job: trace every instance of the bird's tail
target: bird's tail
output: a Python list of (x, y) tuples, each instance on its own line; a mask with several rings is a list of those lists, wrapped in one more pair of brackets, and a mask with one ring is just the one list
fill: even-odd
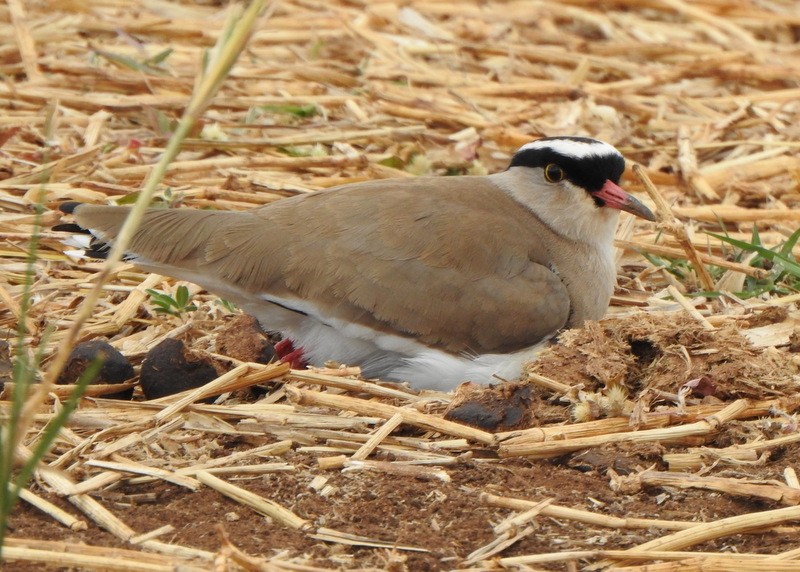
[[(145, 213), (140, 229), (134, 235), (127, 249), (126, 258), (134, 262), (139, 261), (149, 263), (193, 267), (198, 258), (203, 256), (204, 247), (208, 242), (208, 235), (225, 223), (225, 219), (230, 213), (208, 210), (150, 208)], [(130, 211), (130, 207), (92, 205), (79, 203), (64, 203), (59, 207), (62, 212), (73, 215), (75, 223), (58, 225), (53, 229), (67, 232), (88, 234), (90, 238), (83, 255), (98, 258), (104, 258), (120, 231)]]

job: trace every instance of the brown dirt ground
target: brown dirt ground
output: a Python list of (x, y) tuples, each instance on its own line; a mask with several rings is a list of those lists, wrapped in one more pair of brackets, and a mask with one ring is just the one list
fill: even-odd
[[(799, 441), (769, 447), (748, 459), (713, 459), (721, 449), (798, 435), (799, 386), (796, 285), (746, 300), (732, 295), (704, 298), (702, 277), (687, 264), (686, 240), (707, 257), (719, 290), (743, 291), (746, 277), (733, 252), (705, 230), (749, 241), (755, 225), (768, 248), (784, 242), (800, 221), (800, 51), (800, 21), (795, 0), (613, 1), (440, 1), (284, 0), (261, 26), (158, 192), (162, 205), (241, 210), (311, 190), (374, 178), (475, 173), (503, 169), (513, 149), (540, 135), (588, 135), (612, 142), (655, 183), (689, 235), (684, 241), (664, 224), (622, 224), (619, 287), (607, 319), (564, 334), (530, 368), (559, 386), (530, 381), (508, 406), (511, 386), (488, 391), (465, 387), (454, 394), (382, 395), (371, 385), (348, 386), (297, 375), (236, 390), (217, 404), (195, 404), (177, 413), (177, 423), (154, 421), (159, 405), (145, 404), (139, 389), (132, 404), (87, 398), (45, 462), (56, 463), (78, 485), (105, 471), (88, 463), (101, 458), (174, 472), (242, 452), (219, 477), (292, 511), (311, 525), (390, 543), (381, 547), (351, 546), (293, 530), (202, 484), (195, 493), (160, 478), (141, 481), (125, 471), (119, 481), (87, 493), (138, 535), (171, 525), (161, 542), (211, 551), (211, 559), (174, 558), (176, 569), (237, 570), (220, 530), (262, 570), (497, 570), (500, 558), (577, 550), (628, 549), (673, 533), (670, 529), (584, 524), (574, 518), (539, 515), (529, 522), (534, 530), (482, 563), (464, 564), (468, 555), (498, 538), (492, 527), (523, 510), (491, 506), (484, 495), (539, 501), (605, 516), (705, 523), (800, 504), (789, 474), (800, 471)], [(226, 3), (182, 1), (8, 2), (0, 10), (0, 303), (0, 338), (14, 339), (36, 204), (45, 201), (44, 226), (62, 221), (56, 205), (67, 199), (101, 203), (127, 198), (140, 190), (191, 94), (204, 50), (213, 45), (225, 16)], [(158, 315), (139, 285), (174, 293), (176, 282), (123, 265), (115, 275), (81, 339), (107, 339), (140, 370), (145, 353), (168, 335), (199, 352), (271, 356), (271, 348), (252, 331), (238, 348), (225, 327), (236, 318), (212, 296), (189, 285), (197, 311), (182, 317)], [(53, 356), (100, 265), (67, 257), (60, 235), (45, 231), (40, 240), (28, 345)], [(733, 405), (741, 398), (749, 412), (765, 399), (774, 406), (724, 422), (714, 430), (673, 439), (612, 442), (613, 432), (597, 429), (593, 445), (548, 456), (501, 457), (506, 446), (550, 431), (547, 446), (570, 440), (562, 432), (618, 420), (637, 434), (652, 419), (667, 419), (667, 431), (705, 422), (691, 411)], [(75, 532), (21, 501), (10, 520), (10, 539), (19, 543), (47, 540), (55, 554), (84, 545), (141, 551), (141, 547), (105, 530), (38, 475), (30, 489), (88, 524), (88, 530)], [(685, 550), (717, 554), (777, 554), (800, 549), (800, 514), (775, 528), (685, 544)], [(518, 422), (491, 445), (438, 425), (459, 401), (475, 404), (476, 418)], [(400, 409), (378, 414), (372, 406), (406, 407), (425, 419), (401, 423), (367, 459), (372, 465), (325, 468), (331, 457), (350, 455)], [(637, 479), (669, 470), (669, 455), (700, 450), (705, 461), (676, 476), (718, 478), (724, 489), (635, 484)], [(599, 564), (594, 556), (508, 569), (577, 570)], [(33, 558), (3, 563), (4, 571), (66, 570)], [(292, 442), (280, 454), (245, 456), (255, 447), (286, 440)], [(288, 470), (244, 472), (248, 464), (285, 463)], [(644, 185), (628, 170), (622, 185), (643, 197)], [(35, 419), (26, 442), (33, 443), (53, 404)], [(746, 484), (782, 494), (782, 501), (756, 495)], [(135, 437), (108, 459), (102, 448)], [(9, 373), (0, 339), (0, 381)], [(769, 570), (762, 561), (736, 570)], [(700, 317), (675, 302), (683, 295)], [(48, 324), (56, 329), (49, 341), (41, 335)], [(642, 251), (663, 257), (648, 263)]]
[[(493, 463), (491, 468), (471, 461), (449, 471), (452, 483), (424, 482), (412, 477), (363, 474), (349, 475), (331, 471), (329, 483), (338, 491), (324, 499), (308, 487), (315, 472), (301, 469), (295, 473), (235, 480), (240, 486), (287, 506), (299, 515), (330, 528), (427, 549), (429, 553), (402, 553), (402, 558), (409, 570), (433, 570), (455, 568), (462, 557), (494, 539), (491, 527), (511, 512), (479, 505), (476, 490), (492, 491), (534, 501), (553, 497), (558, 504), (620, 517), (635, 516), (700, 522), (779, 507), (777, 503), (766, 503), (700, 491), (647, 490), (632, 496), (612, 492), (602, 471), (570, 467), (567, 458), (554, 461), (530, 461), (514, 459)], [(143, 487), (124, 487), (100, 497), (107, 507), (136, 530), (152, 530), (171, 523), (176, 528), (167, 541), (214, 551), (220, 543), (215, 527), (220, 523), (243, 551), (268, 557), (284, 550), (309, 557), (306, 563), (325, 567), (335, 563), (345, 568), (385, 567), (390, 556), (386, 550), (333, 546), (308, 538), (305, 534), (280, 527), (208, 489), (193, 493), (164, 484), (145, 488), (157, 498), (143, 505), (126, 499), (126, 495), (141, 493)], [(599, 548), (629, 548), (664, 534), (655, 530), (617, 530), (550, 519), (538, 521), (536, 532), (502, 553), (506, 556)], [(83, 533), (68, 532), (40, 513), (22, 503), (12, 519), (13, 537), (63, 540), (67, 542), (119, 547), (126, 546), (113, 536), (94, 527)], [(769, 532), (740, 535), (696, 546), (696, 550), (749, 552), (770, 554), (796, 548), (798, 529), (794, 528), (782, 533)], [(611, 458), (639, 459), (639, 453), (622, 446), (602, 451)], [(800, 458), (796, 449), (780, 456), (780, 465), (797, 465)], [(312, 456), (292, 455), (290, 461), (298, 467), (315, 465)], [(760, 478), (781, 479), (780, 470), (760, 472)], [(50, 494), (45, 497), (68, 510), (70, 505)], [(15, 565), (15, 570), (41, 570), (40, 565)], [(544, 569), (564, 569), (562, 565)]]
[[(621, 475), (635, 474), (644, 469), (668, 470), (663, 454), (687, 451), (686, 445), (653, 444), (614, 443), (545, 460), (498, 459), (492, 448), (475, 448), (454, 465), (445, 466), (450, 482), (410, 475), (319, 470), (317, 454), (293, 451), (278, 457), (296, 470), (258, 476), (229, 474), (224, 478), (254, 493), (278, 503), (318, 526), (422, 549), (426, 552), (350, 547), (322, 542), (303, 532), (280, 527), (274, 521), (205, 488), (193, 493), (169, 483), (125, 484), (96, 493), (95, 498), (136, 531), (149, 531), (171, 523), (175, 530), (161, 540), (211, 551), (220, 549), (219, 525), (245, 553), (267, 557), (288, 554), (310, 566), (381, 569), (403, 565), (409, 570), (456, 569), (465, 556), (495, 539), (492, 527), (514, 512), (481, 503), (481, 492), (538, 502), (549, 498), (556, 504), (611, 516), (702, 522), (782, 507), (781, 503), (701, 490), (649, 486), (632, 493), (611, 488), (608, 468)], [(579, 381), (588, 392), (597, 389), (610, 370), (634, 394), (646, 397), (648, 388), (674, 388), (676, 379), (704, 375), (712, 378), (716, 397), (689, 398), (689, 402), (713, 402), (749, 391), (754, 386), (744, 373), (759, 369), (770, 378), (776, 394), (787, 389), (780, 384), (793, 383), (795, 367), (788, 353), (777, 358), (755, 349), (733, 328), (710, 335), (694, 320), (672, 315), (654, 319), (638, 317), (607, 320), (564, 335), (561, 342), (547, 350), (531, 369)], [(584, 524), (550, 517), (537, 520), (535, 532), (503, 551), (503, 557), (556, 551), (630, 548), (665, 534), (659, 529), (618, 529)], [(123, 548), (125, 543), (92, 525), (86, 532), (68, 532), (50, 518), (22, 503), (11, 520), (12, 538), (42, 539)], [(696, 551), (772, 554), (796, 548), (799, 529), (788, 525), (779, 530), (731, 536), (693, 546)], [(799, 465), (800, 447), (793, 445), (774, 449), (764, 462), (740, 466), (718, 465), (703, 474), (757, 482), (781, 482), (783, 468)], [(780, 436), (788, 427), (756, 420), (729, 421), (723, 430), (703, 441), (706, 446), (719, 448)], [(558, 425), (571, 416), (574, 405), (534, 388), (528, 401), (530, 426)], [(276, 441), (268, 436), (219, 436), (211, 442), (211, 457), (219, 457)], [(669, 358), (680, 345), (701, 357), (688, 372), (684, 362), (679, 376)], [(321, 474), (333, 490), (323, 497), (310, 484)], [(632, 341), (649, 340), (648, 362), (644, 364)], [(69, 511), (71, 505), (50, 492), (42, 496)], [(774, 368), (759, 363), (763, 359), (784, 360)], [(385, 451), (375, 458), (390, 461), (401, 459)], [(39, 570), (41, 566), (16, 564), (14, 570)], [(769, 316), (752, 317), (750, 323), (763, 326)], [(261, 392), (239, 397), (251, 402), (264, 396)], [(541, 569), (563, 570), (562, 564), (552, 564)], [(412, 430), (401, 430), (395, 436), (419, 434)], [(657, 398), (648, 404), (655, 412), (660, 402)], [(634, 368), (630, 376), (620, 362)]]

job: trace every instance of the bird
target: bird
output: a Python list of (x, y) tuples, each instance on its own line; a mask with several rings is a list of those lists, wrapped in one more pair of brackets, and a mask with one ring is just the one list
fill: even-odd
[[(127, 248), (126, 259), (142, 269), (198, 284), (256, 317), (265, 330), (281, 332), (283, 339), (276, 349), (283, 360), (298, 365), (321, 365), (329, 361), (360, 366), (363, 377), (408, 382), (413, 388), (449, 391), (465, 381), (486, 384), (520, 377), (526, 364), (559, 332), (604, 317), (617, 279), (612, 246), (620, 210), (652, 222), (656, 216), (640, 201), (618, 186), (626, 164), (623, 155), (609, 143), (587, 137), (559, 136), (536, 139), (519, 147), (505, 170), (488, 175), (432, 176), (364, 181), (281, 199), (248, 211), (149, 208)], [(69, 202), (60, 208), (75, 218), (70, 227), (90, 231), (96, 247), (114, 243), (130, 208)]]

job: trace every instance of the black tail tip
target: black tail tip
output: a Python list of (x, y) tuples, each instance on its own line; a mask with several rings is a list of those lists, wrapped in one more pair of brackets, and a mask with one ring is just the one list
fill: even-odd
[(65, 232), (81, 234), (92, 234), (88, 230), (84, 228), (79, 225), (72, 223), (65, 223), (63, 224), (54, 225), (51, 230), (59, 232)]
[(83, 203), (76, 201), (66, 201), (68, 202), (61, 203), (58, 207), (61, 212), (67, 214), (73, 214), (74, 210)]
[(110, 250), (110, 245), (107, 244), (97, 239), (92, 239), (89, 247), (85, 252), (85, 256), (92, 258), (104, 260), (107, 256)]

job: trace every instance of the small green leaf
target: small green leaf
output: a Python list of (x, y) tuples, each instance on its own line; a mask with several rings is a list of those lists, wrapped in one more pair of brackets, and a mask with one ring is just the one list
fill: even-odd
[(237, 309), (235, 305), (231, 302), (227, 300), (223, 299), (218, 299), (217, 298), (216, 303), (224, 308), (230, 312), (236, 312)]
[(127, 56), (103, 50), (94, 49), (99, 56), (116, 65), (136, 71), (144, 72), (148, 71), (147, 66), (144, 64), (139, 62), (134, 59)]
[(757, 225), (754, 225), (752, 230), (751, 241), (752, 245), (762, 246), (758, 229)]
[(282, 113), (304, 118), (311, 117), (317, 115), (319, 111), (316, 105), (312, 104), (302, 105), (296, 105), (287, 104), (283, 105), (268, 105), (260, 106), (260, 109), (275, 113)]
[(317, 59), (320, 55), (325, 46), (325, 42), (321, 39), (317, 39), (310, 47), (308, 51), (308, 55), (310, 59)]
[(116, 200), (116, 205), (125, 205), (134, 204), (138, 199), (141, 193), (140, 191), (134, 191)]
[(396, 156), (392, 156), (377, 163), (380, 165), (395, 169), (402, 170), (405, 165), (403, 160)]
[(173, 48), (167, 48), (149, 58), (144, 62), (150, 65), (157, 65), (163, 63), (173, 52)]
[(188, 288), (184, 285), (182, 285), (177, 288), (175, 298), (178, 308), (184, 308), (187, 304), (189, 300), (189, 293)]
[(291, 157), (305, 157), (310, 156), (310, 151), (297, 147), (278, 147), (277, 150)]
[(185, 285), (181, 285), (177, 289), (174, 297), (166, 293), (151, 289), (145, 290), (151, 296), (151, 303), (155, 306), (154, 311), (157, 313), (163, 313), (179, 317), (182, 313), (194, 311), (198, 309), (196, 305), (190, 302), (190, 294), (188, 289)]
[(146, 292), (151, 295), (153, 302), (158, 305), (167, 308), (176, 305), (175, 301), (167, 294), (151, 289), (147, 289)]

